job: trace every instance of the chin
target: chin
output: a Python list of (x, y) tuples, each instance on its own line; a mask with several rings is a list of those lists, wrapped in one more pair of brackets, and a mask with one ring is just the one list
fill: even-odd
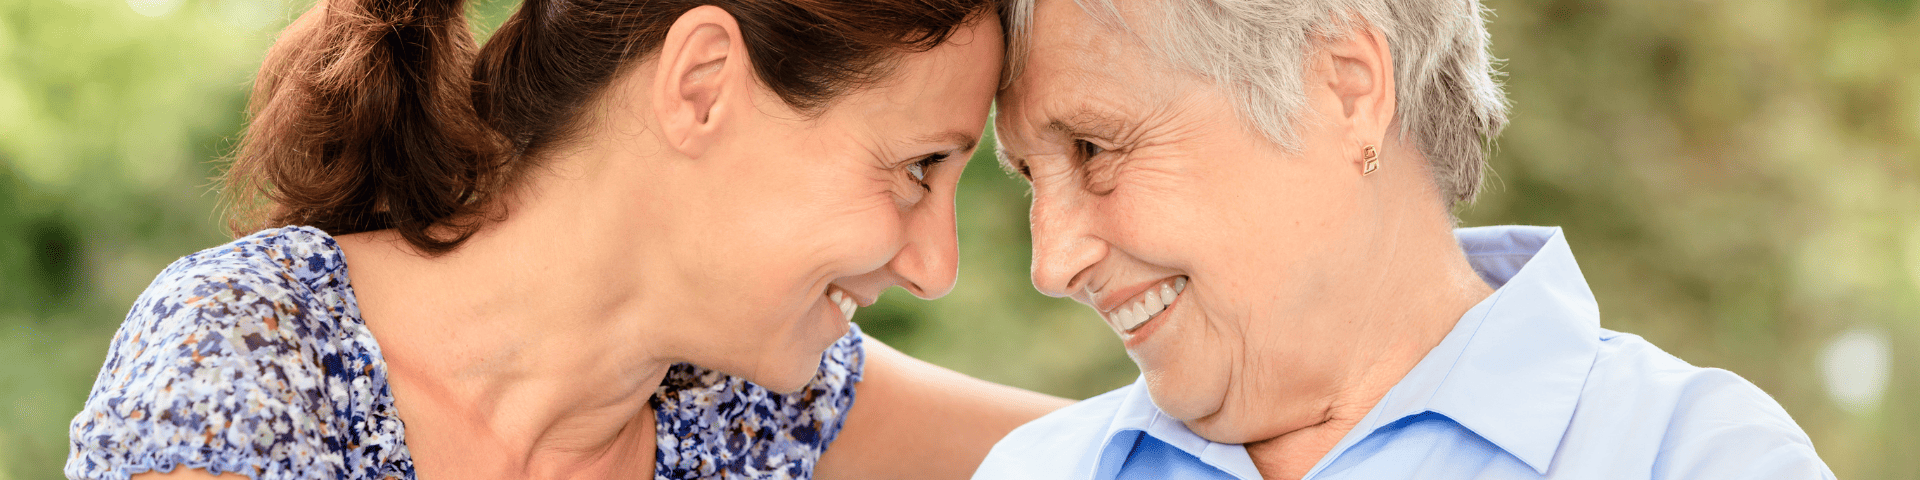
[(1149, 371), (1144, 373), (1150, 397), (1159, 409), (1170, 417), (1183, 422), (1190, 422), (1215, 415), (1220, 411), (1224, 403), (1224, 387), (1216, 382), (1202, 380), (1198, 381), (1196, 377), (1178, 372), (1161, 372)]
[[(782, 340), (767, 339), (772, 343), (762, 344), (765, 349), (761, 355), (754, 376), (746, 380), (770, 391), (782, 394), (797, 392), (811, 383), (820, 370), (824, 353), (849, 332), (850, 324), (837, 318), (828, 322), (808, 324), (804, 323), (786, 331)], [(811, 312), (801, 318), (800, 322), (818, 322), (819, 312)]]
[(1169, 368), (1143, 369), (1147, 387), (1154, 404), (1166, 415), (1185, 424), (1197, 434), (1211, 441), (1222, 443), (1241, 443), (1234, 424), (1233, 414), (1228, 407), (1229, 384), (1227, 375), (1221, 370), (1208, 368), (1196, 360), (1175, 364)]
[(770, 391), (781, 394), (793, 393), (801, 390), (811, 383), (819, 371), (824, 351), (832, 342), (819, 348), (798, 352), (789, 352), (779, 358), (770, 358), (767, 365), (777, 368), (765, 369), (752, 382)]
[(1192, 381), (1171, 383), (1163, 386), (1153, 385), (1150, 376), (1149, 388), (1154, 402), (1166, 415), (1181, 422), (1197, 435), (1213, 442), (1227, 444), (1244, 444), (1266, 440), (1308, 425), (1290, 425), (1285, 423), (1290, 417), (1282, 416), (1284, 405), (1252, 403), (1242, 396), (1230, 395), (1225, 375), (1214, 378), (1219, 384), (1199, 385)]

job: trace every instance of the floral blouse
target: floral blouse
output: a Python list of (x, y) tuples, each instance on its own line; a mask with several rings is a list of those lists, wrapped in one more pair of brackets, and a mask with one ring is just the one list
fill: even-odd
[[(125, 479), (133, 474), (182, 468), (243, 474), (258, 480), (308, 478), (357, 479), (415, 478), (401, 420), (397, 417), (379, 345), (362, 322), (340, 249), (330, 236), (309, 226), (270, 229), (183, 258), (165, 269), (138, 299), (111, 343), (107, 358), (84, 407), (71, 424), (67, 476), (76, 479)], [(673, 366), (651, 402), (657, 414), (656, 478), (807, 479), (824, 448), (835, 438), (854, 399), (864, 360), (859, 329), (855, 328), (826, 351), (815, 379), (800, 392), (779, 395), (737, 378), (685, 364)]]

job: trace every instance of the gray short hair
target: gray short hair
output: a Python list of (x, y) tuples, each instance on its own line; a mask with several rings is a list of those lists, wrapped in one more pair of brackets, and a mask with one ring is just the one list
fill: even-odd
[[(1296, 130), (1307, 107), (1304, 93), (1305, 59), (1319, 38), (1339, 38), (1370, 25), (1386, 36), (1394, 59), (1397, 104), (1396, 119), (1402, 139), (1410, 140), (1426, 159), (1443, 202), (1450, 206), (1471, 202), (1480, 189), (1488, 147), (1506, 123), (1508, 106), (1488, 49), (1487, 11), (1478, 0), (1146, 0), (1160, 2), (1163, 19), (1146, 42), (1163, 58), (1229, 87), (1244, 120), (1284, 149), (1297, 152), (1300, 142)], [(1023, 67), (1036, 0), (1005, 0), (1003, 17), (1008, 35), (1008, 52), (1003, 85), (1009, 85)], [(1112, 0), (1073, 0), (1100, 22), (1128, 30)]]

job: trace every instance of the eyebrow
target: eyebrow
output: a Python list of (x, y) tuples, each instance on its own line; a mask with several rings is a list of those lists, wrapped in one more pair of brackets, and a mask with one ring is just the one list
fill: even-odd
[[(1119, 127), (1123, 123), (1119, 118), (1087, 108), (1082, 108), (1067, 116), (1051, 118), (1047, 124), (1047, 130), (1057, 134), (1070, 137), (1080, 135), (1100, 135), (1105, 132)], [(1009, 154), (1002, 143), (996, 149), (996, 156), (1002, 168), (1011, 175), (1019, 175), (1015, 163), (1023, 159)], [(1081, 126), (1092, 126), (1091, 130)]]
[(1122, 118), (1089, 108), (1081, 108), (1063, 117), (1053, 117), (1048, 124), (1048, 129), (1061, 135), (1090, 135), (1111, 136), (1110, 132), (1119, 129), (1125, 123)]
[(973, 150), (979, 144), (979, 136), (955, 130), (916, 137), (914, 141), (922, 143), (946, 143), (956, 146), (955, 152), (964, 152)]

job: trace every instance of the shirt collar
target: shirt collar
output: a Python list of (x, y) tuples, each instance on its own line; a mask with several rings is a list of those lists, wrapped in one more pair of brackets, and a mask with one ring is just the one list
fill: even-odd
[(1139, 435), (1146, 434), (1194, 456), (1209, 465), (1222, 470), (1242, 480), (1258, 480), (1262, 478), (1242, 445), (1214, 443), (1192, 432), (1181, 422), (1168, 416), (1153, 404), (1143, 378), (1126, 387), (1117, 412), (1103, 436), (1106, 439), (1090, 479), (1109, 479), (1118, 474)]
[(1523, 461), (1539, 473), (1545, 474), (1568, 426), (1600, 344), (1598, 306), (1559, 228), (1502, 226), (1459, 229), (1455, 234), (1475, 270), (1497, 291), (1464, 314), (1444, 340), (1431, 350), (1315, 468), (1308, 478), (1352, 445), (1380, 428), (1410, 416), (1431, 412), (1442, 414)]
[[(1558, 227), (1506, 227), (1459, 228), (1455, 233), (1473, 268), (1497, 291), (1464, 314), (1443, 341), (1430, 351), (1307, 476), (1311, 478), (1348, 448), (1380, 428), (1407, 417), (1432, 412), (1442, 414), (1517, 457), (1544, 475), (1565, 433), (1599, 346), (1598, 306)], [(1106, 428), (1100, 457), (1087, 478), (1104, 479), (1115, 476), (1139, 434), (1148, 434), (1243, 480), (1261, 478), (1243, 446), (1213, 443), (1199, 436), (1155, 407), (1142, 380), (1128, 386), (1116, 414)]]

